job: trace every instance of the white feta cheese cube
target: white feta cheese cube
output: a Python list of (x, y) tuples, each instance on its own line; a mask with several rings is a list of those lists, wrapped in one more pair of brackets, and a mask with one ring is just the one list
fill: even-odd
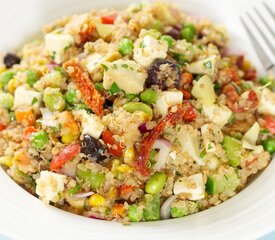
[(64, 186), (67, 181), (67, 179), (65, 175), (55, 173), (48, 171), (42, 171), (40, 172), (40, 176), (41, 177), (36, 180), (37, 185), (36, 186), (36, 194), (41, 197), (42, 200), (46, 202), (57, 202), (62, 199), (59, 198), (63, 195), (59, 195), (64, 191)]
[(54, 61), (59, 64), (63, 62), (63, 56), (67, 48), (68, 48), (74, 44), (74, 39), (72, 35), (68, 34), (56, 33), (52, 32), (45, 35), (45, 47), (51, 54), (54, 58)]
[(174, 186), (173, 190), (174, 194), (187, 194), (189, 200), (196, 200), (203, 199), (205, 196), (205, 185), (204, 183), (203, 176), (200, 172), (199, 174), (192, 175), (188, 177), (184, 177), (177, 179), (175, 183), (174, 182)]
[(100, 118), (94, 114), (89, 114), (84, 110), (76, 110), (78, 111), (74, 111), (73, 114), (76, 120), (80, 121), (82, 126), (82, 135), (87, 134), (88, 134), (97, 139), (101, 136), (103, 129), (104, 131), (104, 126)]
[(206, 74), (212, 77), (216, 74), (217, 64), (217, 57), (215, 54), (204, 59), (199, 60), (191, 63), (186, 66), (187, 71), (188, 71), (194, 74)]
[(32, 106), (37, 112), (42, 103), (42, 93), (38, 92), (33, 89), (31, 89), (27, 84), (23, 84), (25, 85), (22, 85), (15, 90), (14, 97), (14, 109), (16, 109), (20, 107), (25, 107)]
[(232, 114), (232, 112), (228, 107), (224, 106), (219, 106), (215, 104), (209, 106), (203, 105), (203, 114), (208, 117), (209, 120), (220, 127), (221, 128), (228, 123), (228, 121)]
[(100, 66), (100, 64), (104, 62), (105, 60), (104, 56), (98, 53), (94, 53), (90, 55), (89, 55), (85, 61), (85, 63), (86, 67), (89, 72), (92, 72)]
[(190, 125), (181, 125), (177, 135), (177, 137), (181, 146), (182, 151), (188, 153), (190, 157), (191, 157), (195, 160), (197, 164), (202, 165), (204, 165), (205, 164), (203, 159), (200, 156), (199, 146), (199, 142), (198, 131), (195, 129)]
[(134, 60), (144, 67), (148, 67), (155, 59), (160, 58), (166, 58), (168, 49), (168, 45), (166, 41), (160, 41), (149, 35), (145, 35), (144, 39), (138, 39), (135, 44), (134, 47)]
[(128, 60), (123, 60), (122, 59), (112, 62), (108, 62), (104, 63), (105, 69), (104, 68), (103, 87), (106, 89), (110, 89), (113, 83), (115, 82), (118, 86), (119, 87), (127, 93), (132, 93), (136, 94), (141, 92), (144, 88), (144, 84), (147, 77), (147, 73), (145, 69), (134, 61)]
[(162, 116), (163, 117), (167, 115), (169, 107), (180, 104), (181, 105), (182, 105), (183, 97), (183, 93), (180, 91), (164, 91), (160, 93), (156, 102), (156, 106), (159, 112)]
[(262, 114), (267, 114), (275, 116), (275, 92), (273, 92), (269, 89), (268, 88), (264, 88), (263, 90), (259, 92), (259, 101), (258, 112)]

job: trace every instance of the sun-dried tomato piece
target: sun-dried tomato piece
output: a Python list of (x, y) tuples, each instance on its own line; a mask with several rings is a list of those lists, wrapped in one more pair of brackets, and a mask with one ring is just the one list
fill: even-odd
[(177, 107), (172, 107), (169, 112), (145, 138), (144, 137), (141, 143), (139, 155), (137, 156), (135, 164), (135, 168), (144, 176), (148, 176), (150, 174), (150, 170), (147, 164), (149, 157), (150, 150), (151, 150), (154, 143), (163, 131), (167, 124), (175, 125), (179, 122), (181, 122), (185, 113), (184, 109), (179, 106), (175, 106)]
[(275, 117), (269, 115), (265, 115), (263, 118), (265, 122), (265, 127), (271, 134), (275, 134)]
[(3, 123), (0, 122), (0, 131), (4, 130), (6, 127)]
[(247, 69), (244, 74), (244, 77), (242, 77), (246, 80), (256, 80), (257, 76), (257, 72), (256, 69), (252, 68), (248, 69)]
[(90, 24), (85, 24), (83, 25), (79, 34), (80, 36), (80, 43), (83, 44), (89, 41), (96, 40), (98, 38), (97, 33), (95, 26), (95, 24), (93, 23), (88, 23)]
[(191, 97), (191, 93), (185, 89), (182, 89), (181, 91), (183, 94), (183, 98), (186, 99), (190, 99)]
[(115, 156), (120, 157), (122, 157), (125, 146), (123, 146), (120, 142), (116, 142), (111, 131), (107, 130), (102, 133), (102, 139), (105, 143), (107, 146), (109, 152)]
[(233, 85), (229, 84), (224, 87), (222, 92), (226, 95), (226, 103), (229, 108), (234, 112), (240, 113), (243, 112), (250, 110), (258, 106), (259, 101), (256, 93), (252, 90), (242, 93), (242, 95), (240, 97), (239, 95), (237, 92), (237, 91)]
[(93, 83), (90, 79), (88, 74), (84, 69), (79, 60), (75, 59), (73, 59), (64, 63), (63, 66), (65, 68), (69, 75), (76, 84), (81, 93), (82, 96), (85, 100), (86, 105), (93, 111), (96, 115), (101, 116), (103, 115), (103, 107), (105, 99), (104, 98), (95, 88), (94, 84)]
[(184, 111), (183, 120), (187, 122), (191, 122), (191, 121), (195, 120), (196, 116), (197, 116), (195, 111), (190, 101), (186, 100), (184, 100), (183, 103), (183, 107)]

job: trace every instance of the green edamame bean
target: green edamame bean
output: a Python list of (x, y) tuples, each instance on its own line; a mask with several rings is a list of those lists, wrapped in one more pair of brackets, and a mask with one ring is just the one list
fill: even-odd
[(271, 139), (273, 138), (268, 138), (270, 139), (266, 139), (263, 143), (263, 146), (265, 150), (269, 152), (271, 154), (273, 154), (275, 151), (275, 138)]
[(168, 48), (174, 47), (173, 46), (175, 42), (173, 38), (171, 36), (167, 35), (163, 35), (161, 38), (161, 40), (163, 40), (167, 42), (168, 46)]
[(32, 146), (33, 146), (37, 149), (40, 150), (44, 149), (46, 144), (48, 141), (48, 137), (46, 132), (42, 130), (37, 132), (36, 132), (32, 134), (31, 138)]
[(12, 71), (7, 71), (0, 74), (0, 88), (4, 89), (4, 88), (13, 77), (14, 76), (14, 72)]
[(43, 100), (47, 108), (51, 111), (60, 111), (64, 110), (65, 106), (66, 105), (65, 100), (63, 95), (58, 88), (46, 88), (46, 90), (44, 92)]
[(156, 194), (160, 192), (164, 187), (165, 186), (167, 177), (166, 177), (165, 173), (159, 172), (157, 173), (156, 173), (152, 176), (151, 177), (146, 183), (145, 188), (145, 192), (151, 194)]
[(71, 89), (67, 91), (64, 96), (67, 103), (68, 102), (69, 104), (73, 104), (76, 103), (77, 99), (77, 93), (75, 89)]
[(32, 88), (33, 86), (38, 80), (39, 79), (37, 71), (32, 69), (30, 69), (26, 71), (26, 81)]
[(181, 37), (184, 39), (186, 39), (186, 41), (191, 42), (193, 41), (195, 36), (196, 30), (193, 24), (186, 24), (181, 31)]
[(145, 103), (150, 104), (155, 103), (157, 100), (157, 94), (155, 90), (151, 89), (147, 89), (141, 93), (140, 96), (141, 101)]
[(119, 52), (124, 56), (128, 55), (129, 54), (133, 51), (134, 47), (133, 43), (130, 39), (124, 38), (126, 39), (122, 39), (119, 43)]
[(127, 103), (123, 106), (124, 110), (128, 111), (126, 112), (134, 113), (136, 111), (141, 111), (146, 113), (150, 116), (153, 116), (153, 113), (152, 108), (147, 105), (143, 103), (137, 102), (130, 102), (128, 103)]

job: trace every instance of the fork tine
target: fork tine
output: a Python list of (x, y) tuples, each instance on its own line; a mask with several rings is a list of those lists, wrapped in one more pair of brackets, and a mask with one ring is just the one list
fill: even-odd
[(275, 16), (270, 7), (264, 2), (263, 1), (263, 5), (265, 8), (273, 18), (274, 20), (275, 18)]
[(268, 55), (265, 52), (260, 45), (257, 40), (254, 36), (250, 30), (248, 26), (245, 22), (241, 16), (240, 18), (241, 22), (245, 29), (254, 47), (257, 54), (265, 69), (267, 70), (273, 67), (273, 65), (272, 61)]
[(274, 55), (275, 55), (275, 50), (273, 46), (270, 42), (268, 38), (266, 37), (265, 36), (265, 35), (258, 25), (255, 21), (248, 12), (247, 14), (249, 18), (253, 24), (257, 29), (258, 31), (261, 35), (263, 39), (268, 46), (270, 50), (271, 50)]
[(254, 7), (254, 9), (258, 16), (262, 21), (274, 38), (275, 35), (274, 32), (274, 29), (271, 29), (271, 27), (269, 25), (259, 12), (257, 8)]

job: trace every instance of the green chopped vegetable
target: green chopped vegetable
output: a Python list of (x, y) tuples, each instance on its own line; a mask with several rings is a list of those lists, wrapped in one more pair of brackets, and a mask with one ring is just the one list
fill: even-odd
[(6, 71), (0, 74), (0, 88), (4, 89), (4, 88), (13, 77), (14, 76), (14, 72), (12, 71)]
[(64, 96), (67, 103), (71, 104), (75, 104), (77, 101), (77, 91), (75, 89), (71, 89), (67, 91)]
[(184, 200), (175, 200), (171, 205), (171, 216), (174, 218), (184, 217), (184, 216), (192, 214), (198, 211), (198, 205), (196, 202)]
[(161, 21), (160, 20), (156, 20), (154, 23), (152, 28), (157, 30), (160, 31), (163, 29), (163, 25)]
[(131, 222), (139, 222), (142, 218), (143, 214), (143, 210), (138, 207), (138, 205), (134, 204), (130, 205), (129, 204), (128, 211), (128, 217)]
[(30, 69), (26, 71), (26, 81), (32, 88), (33, 86), (39, 79), (39, 77), (37, 71), (33, 69)]
[(182, 30), (181, 31), (181, 37), (184, 39), (186, 39), (186, 41), (191, 42), (193, 42), (196, 32), (195, 26), (192, 24), (185, 24)]
[(157, 92), (155, 90), (151, 89), (147, 89), (141, 93), (140, 96), (141, 101), (145, 103), (150, 104), (155, 103), (157, 100)]
[(275, 153), (275, 138), (269, 138), (265, 140), (264, 139), (263, 145), (264, 149), (270, 153), (271, 154)]
[(96, 90), (101, 91), (106, 91), (106, 89), (104, 88), (102, 83), (95, 83), (95, 86)]
[(240, 183), (240, 179), (238, 177), (237, 173), (234, 171), (233, 173), (223, 174), (215, 174), (211, 176), (208, 176), (206, 186), (206, 190), (209, 194), (213, 195), (221, 193), (229, 190), (233, 191), (238, 187)]
[(46, 88), (44, 92), (43, 100), (46, 106), (49, 110), (53, 112), (56, 111), (63, 111), (65, 107), (65, 100), (63, 95), (59, 89), (57, 88)]
[(134, 48), (133, 42), (129, 39), (126, 38), (122, 39), (119, 43), (119, 52), (124, 56), (131, 54)]
[(161, 40), (163, 40), (167, 42), (168, 46), (168, 48), (172, 48), (174, 46), (175, 42), (175, 41), (171, 36), (167, 35), (163, 35), (162, 37), (161, 35)]
[(48, 141), (48, 137), (47, 133), (43, 130), (39, 130), (41, 131), (36, 132), (31, 135), (31, 140), (32, 146), (36, 148), (37, 150), (41, 150), (44, 149)]
[(188, 61), (186, 57), (182, 54), (177, 53), (173, 53), (173, 58), (181, 65), (185, 65)]
[(138, 95), (137, 94), (133, 94), (129, 93), (130, 94), (126, 94), (125, 97), (126, 97), (128, 101), (132, 101), (134, 99), (138, 97)]
[(143, 213), (143, 217), (145, 221), (155, 221), (160, 219), (160, 199), (159, 195), (144, 194), (144, 201), (145, 207)]
[(68, 193), (74, 195), (74, 194), (78, 193), (81, 188), (79, 185), (76, 185), (76, 186), (69, 189), (68, 188)]
[(14, 98), (12, 94), (0, 92), (0, 105), (4, 108), (8, 109), (8, 110), (12, 108), (14, 103)]
[(128, 112), (133, 113), (137, 111), (141, 111), (146, 113), (150, 116), (153, 116), (153, 113), (152, 108), (147, 105), (143, 103), (137, 102), (130, 102), (126, 103), (123, 107), (125, 111), (126, 110)]
[(164, 187), (165, 186), (167, 177), (166, 177), (165, 173), (159, 172), (158, 172), (151, 176), (150, 178), (146, 183), (145, 188), (145, 192), (151, 194), (156, 194), (160, 192)]
[(275, 87), (275, 79), (271, 79), (270, 77), (266, 76), (262, 77), (260, 79), (260, 84), (265, 85), (269, 84), (268, 85), (268, 86), (270, 89), (274, 89)]
[(242, 147), (241, 142), (234, 138), (229, 136), (225, 136), (224, 138), (223, 147), (225, 151), (225, 153), (228, 159), (228, 163), (232, 166), (235, 167), (239, 166), (241, 159), (241, 153)]
[(102, 184), (105, 180), (105, 174), (103, 173), (97, 172), (93, 172), (82, 164), (81, 164), (77, 166), (76, 175), (78, 178), (88, 183), (93, 191), (95, 191), (99, 189)]

